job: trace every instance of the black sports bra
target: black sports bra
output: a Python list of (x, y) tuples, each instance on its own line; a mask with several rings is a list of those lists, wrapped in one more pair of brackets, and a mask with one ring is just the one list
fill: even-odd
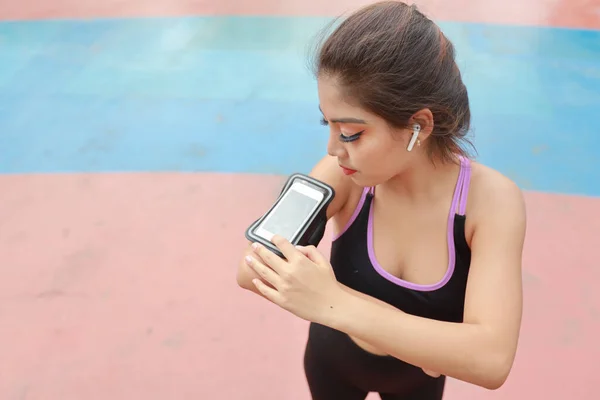
[(373, 214), (374, 188), (365, 188), (358, 204), (346, 227), (333, 239), (330, 260), (338, 281), (351, 288), (381, 300), (410, 314), (451, 322), (462, 322), (466, 287), (471, 257), (471, 252), (465, 238), (465, 213), (471, 173), (470, 161), (466, 158), (461, 158), (461, 167), (448, 218), (448, 240), (449, 264), (445, 276), (437, 283), (430, 285), (419, 285), (395, 277), (381, 267), (376, 259), (373, 248)]

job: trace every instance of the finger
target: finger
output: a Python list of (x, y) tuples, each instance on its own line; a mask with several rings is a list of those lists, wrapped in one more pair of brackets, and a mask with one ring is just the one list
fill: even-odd
[(286, 259), (291, 260), (298, 256), (299, 251), (295, 246), (291, 244), (288, 240), (283, 237), (279, 235), (274, 235), (270, 241), (277, 246), (277, 247), (282, 253)]
[(281, 279), (277, 273), (272, 269), (267, 266), (261, 262), (256, 258), (249, 255), (245, 257), (246, 264), (252, 269), (263, 279), (268, 283), (275, 288), (280, 288), (279, 284), (281, 283)]
[(263, 282), (259, 279), (253, 279), (253, 283), (256, 287), (259, 292), (266, 298), (272, 302), (278, 305), (280, 304), (279, 299), (280, 301), (280, 293), (276, 290), (268, 286)]
[(254, 250), (252, 246), (253, 242), (249, 242), (247, 247), (245, 249), (244, 254), (243, 252), (244, 257), (248, 255), (252, 255), (253, 256), (260, 262), (264, 263), (264, 261)]
[(312, 246), (296, 246), (299, 252), (303, 254), (312, 261), (317, 264), (327, 263), (329, 262), (325, 257), (316, 247)]
[(252, 248), (255, 254), (262, 260), (264, 264), (270, 267), (276, 272), (280, 275), (285, 269), (286, 265), (286, 261), (284, 260), (261, 244), (257, 243), (253, 243)]
[(428, 375), (434, 378), (437, 378), (441, 376), (441, 374), (430, 370), (424, 369), (422, 370)]

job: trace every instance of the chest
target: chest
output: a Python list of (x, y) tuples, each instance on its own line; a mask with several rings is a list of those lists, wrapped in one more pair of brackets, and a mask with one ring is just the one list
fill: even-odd
[(468, 270), (462, 258), (448, 276), (447, 280), (436, 285), (418, 285), (386, 274), (370, 261), (366, 244), (349, 241), (349, 237), (343, 237), (334, 242), (331, 249), (331, 262), (336, 278), (341, 284), (385, 302), (407, 313), (433, 319), (456, 322), (462, 322)]
[(391, 217), (383, 218), (375, 218), (377, 210), (365, 204), (354, 222), (344, 234), (333, 242), (331, 250), (331, 263), (337, 278), (340, 283), (392, 305), (410, 314), (446, 321), (462, 321), (466, 286), (470, 262), (470, 252), (464, 236), (465, 222), (464, 217), (458, 216), (431, 215), (418, 217), (403, 217), (403, 221), (395, 220)]
[(412, 284), (425, 286), (437, 284), (443, 280), (451, 266), (454, 247), (454, 214), (449, 214), (448, 209), (441, 208), (424, 210), (414, 212), (402, 211), (382, 213), (377, 205), (372, 203), (368, 211), (367, 237), (370, 256), (370, 260), (377, 268), (394, 277)]

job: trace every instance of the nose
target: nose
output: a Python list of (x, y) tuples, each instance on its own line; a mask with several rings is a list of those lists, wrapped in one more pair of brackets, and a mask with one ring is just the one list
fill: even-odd
[(336, 135), (332, 134), (331, 133), (327, 146), (327, 153), (331, 156), (339, 158), (344, 158), (345, 154), (345, 150), (342, 143), (340, 143), (339, 139), (338, 141)]

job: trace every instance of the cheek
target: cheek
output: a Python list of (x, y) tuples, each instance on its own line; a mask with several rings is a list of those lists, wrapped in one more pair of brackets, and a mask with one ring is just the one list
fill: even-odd
[(396, 146), (392, 146), (392, 144), (379, 141), (365, 141), (359, 146), (355, 146), (351, 149), (349, 149), (349, 155), (353, 161), (355, 166), (360, 169), (375, 175), (385, 174), (390, 170), (394, 169), (398, 160), (398, 152)]

